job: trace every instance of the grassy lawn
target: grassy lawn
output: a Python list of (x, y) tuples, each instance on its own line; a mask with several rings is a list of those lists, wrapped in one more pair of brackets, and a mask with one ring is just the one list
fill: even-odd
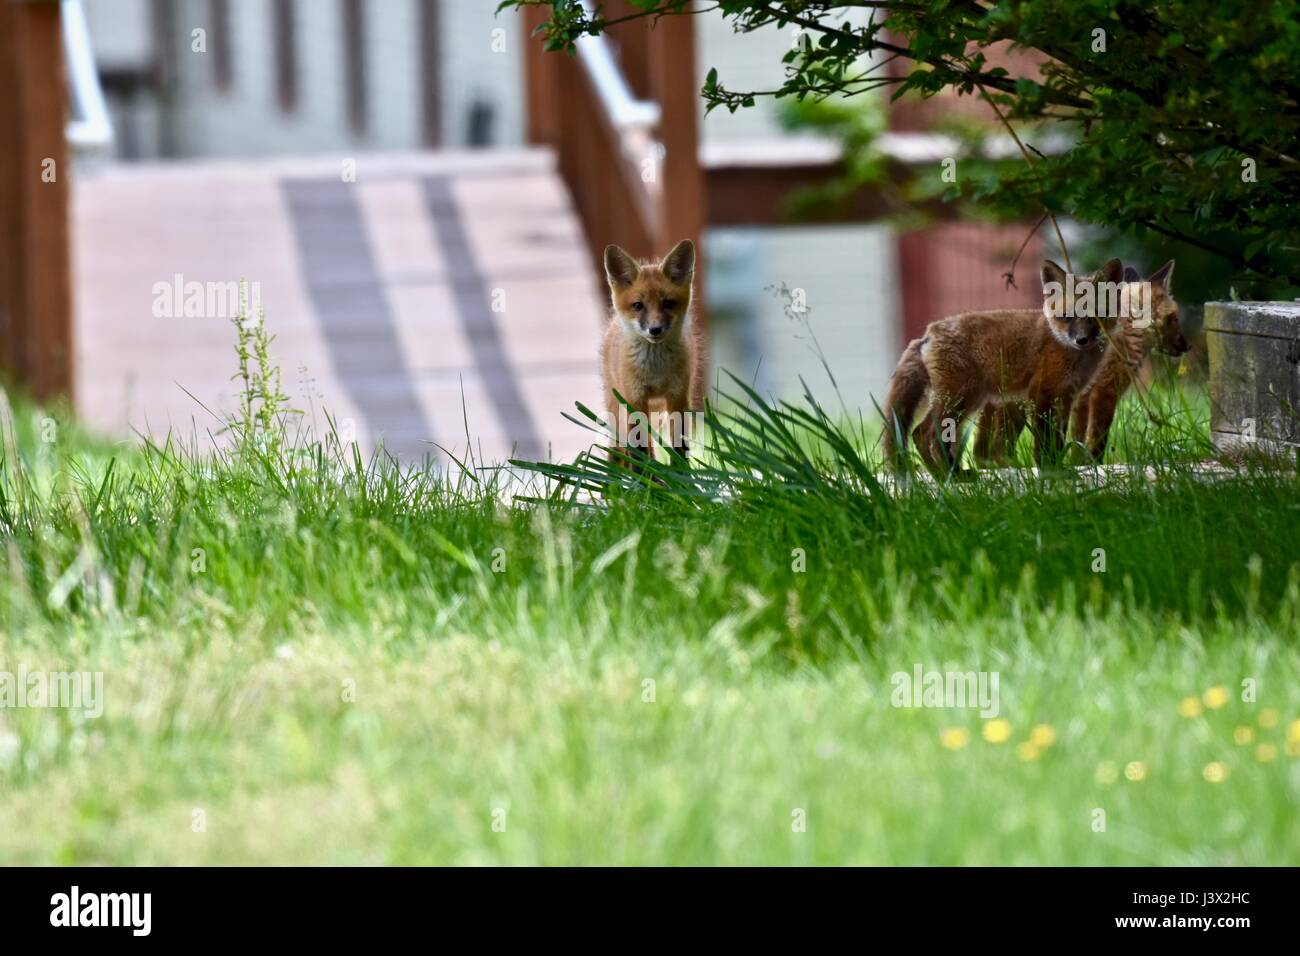
[[(1300, 488), (1292, 472), (1254, 468), (1208, 483), (1179, 463), (1204, 452), (1204, 401), (1168, 392), (1177, 413), (1155, 426), (1130, 402), (1117, 441), (1120, 457), (1165, 462), (1157, 475), (1085, 487), (1066, 469), (1016, 488), (999, 479), (918, 485), (901, 495), (882, 491), (849, 428), (749, 405), (716, 424), (711, 464), (599, 502), (519, 504), (485, 472), (443, 479), (261, 434), (230, 454), (206, 460), (170, 447), (104, 446), (59, 419), (53, 442), (30, 407), (5, 415), (0, 670), (103, 672), (103, 716), (56, 708), (0, 710), (0, 863), (243, 863), (1286, 864), (1300, 851)], [(896, 673), (997, 672), (997, 718), (969, 707), (895, 707)]]

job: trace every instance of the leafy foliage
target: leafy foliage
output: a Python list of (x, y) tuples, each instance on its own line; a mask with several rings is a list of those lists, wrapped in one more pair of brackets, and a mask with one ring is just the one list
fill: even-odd
[[(1256, 274), (1283, 286), (1297, 283), (1292, 236), (1300, 222), (1300, 163), (1295, 146), (1300, 129), (1300, 23), (1291, 4), (1211, 0), (1069, 0), (938, 0), (903, 2), (876, 0), (720, 0), (702, 8), (724, 16), (741, 34), (768, 27), (805, 31), (785, 57), (785, 79), (775, 90), (733, 90), (711, 69), (701, 92), (710, 109), (751, 107), (759, 96), (818, 98), (878, 91), (926, 97), (948, 90), (988, 100), (1011, 121), (1060, 127), (1070, 135), (1068, 147), (1026, 163), (998, 165), (996, 177), (965, 176), (952, 198), (978, 199), (1003, 214), (1036, 216), (1046, 209), (1142, 236), (1155, 234), (1213, 252), (1244, 274)], [(550, 6), (552, 18), (541, 30), (550, 49), (569, 49), (576, 40), (629, 18), (589, 14), (577, 0), (507, 0), (503, 7)], [(632, 18), (686, 14), (686, 0), (634, 0)], [(1028, 51), (1042, 67), (1016, 75), (997, 63), (1006, 49)]]

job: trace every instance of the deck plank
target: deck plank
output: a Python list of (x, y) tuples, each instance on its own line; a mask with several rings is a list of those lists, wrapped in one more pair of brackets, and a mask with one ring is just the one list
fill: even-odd
[(408, 461), (435, 452), (435, 444), (463, 452), (467, 444), (463, 418), (468, 414), (474, 451), (496, 462), (509, 454), (571, 456), (591, 438), (561, 417), (576, 401), (599, 405), (596, 352), (603, 312), (576, 216), (545, 151), (521, 150), (361, 158), (357, 183), (343, 183), (338, 159), (111, 167), (79, 177), (74, 191), (76, 324), (79, 412), (90, 427), (111, 435), (176, 430), (202, 438), (215, 423), (202, 406), (226, 413), (234, 407), (235, 329), (227, 315), (154, 316), (155, 284), (174, 282), (230, 283), (243, 278), (258, 283), (286, 389), (294, 406), (349, 421), (366, 450), (379, 443)]

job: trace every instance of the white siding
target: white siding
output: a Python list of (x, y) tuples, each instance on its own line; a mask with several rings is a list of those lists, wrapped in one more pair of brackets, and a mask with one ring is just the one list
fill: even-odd
[(148, 0), (89, 0), (83, 4), (97, 61), (101, 66), (112, 68), (133, 67), (144, 67), (150, 60), (152, 53), (150, 26), (150, 12)]
[(369, 134), (366, 142), (386, 149), (409, 149), (420, 145), (422, 104), (418, 6), (414, 0), (371, 0), (374, 11), (367, 23), (367, 49)]
[[(708, 295), (721, 301), (714, 327), (714, 368), (724, 367), (784, 398), (801, 392), (801, 375), (828, 409), (838, 408), (838, 400), (803, 326), (786, 317), (783, 300), (772, 291), (782, 285), (803, 289), (807, 297), (807, 320), (849, 407), (874, 415), (873, 396), (879, 402), (898, 355), (900, 316), (894, 236), (889, 227), (874, 225), (714, 230), (710, 238), (712, 256)], [(720, 82), (734, 90), (773, 89), (783, 81), (781, 57), (793, 42), (793, 33), (772, 28), (737, 35), (719, 15), (697, 17), (699, 83), (711, 67), (717, 67)], [(785, 135), (776, 119), (777, 104), (770, 96), (734, 114), (715, 111), (702, 119), (701, 135), (706, 141), (768, 139)]]
[[(496, 3), (489, 0), (446, 0), (441, 11), (443, 138), (447, 146), (467, 145), (470, 107), (478, 99), (492, 108), (492, 145), (518, 145), (523, 141), (524, 131), (523, 43), (526, 38), (519, 16), (514, 11), (495, 14)], [(494, 53), (494, 43), (505, 48)]]

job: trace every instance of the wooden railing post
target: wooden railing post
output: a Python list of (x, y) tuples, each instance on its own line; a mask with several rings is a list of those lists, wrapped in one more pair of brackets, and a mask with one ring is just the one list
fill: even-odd
[(68, 97), (63, 55), (60, 4), (54, 0), (0, 0), (0, 143), (0, 262), (0, 350), (5, 370), (40, 400), (73, 392), (72, 311), (68, 177), (70, 173), (65, 135)]
[(699, 85), (696, 67), (696, 17), (688, 15), (662, 17), (649, 31), (648, 65), (652, 88), (650, 97), (660, 104), (662, 112), (659, 133), (664, 150), (661, 172), (662, 210), (657, 244), (661, 254), (680, 239), (691, 238), (697, 247), (696, 285), (697, 315), (701, 322), (707, 321), (703, 305), (703, 233), (708, 220), (706, 180), (700, 160), (699, 107)]
[(521, 17), (524, 36), (524, 90), (526, 109), (527, 138), (531, 144), (552, 146), (558, 149), (560, 142), (560, 76), (563, 54), (547, 53), (541, 39), (533, 36), (533, 31), (547, 21), (549, 15), (543, 8), (529, 6), (523, 8)]

